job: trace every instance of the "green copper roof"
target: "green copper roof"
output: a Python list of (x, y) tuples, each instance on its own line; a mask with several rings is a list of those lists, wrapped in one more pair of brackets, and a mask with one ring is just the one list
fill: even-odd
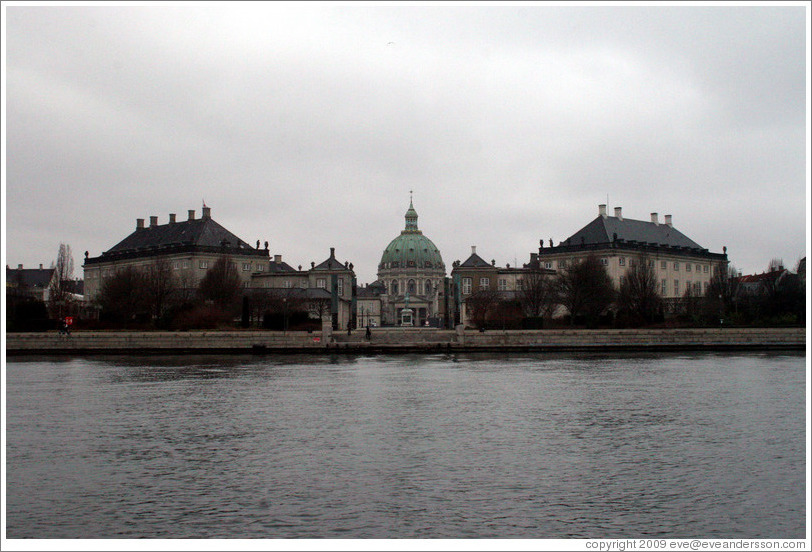
[(384, 251), (379, 267), (383, 269), (392, 268), (445, 268), (439, 251), (435, 244), (420, 231), (417, 224), (418, 215), (411, 201), (405, 216), (405, 227), (401, 234), (391, 241)]

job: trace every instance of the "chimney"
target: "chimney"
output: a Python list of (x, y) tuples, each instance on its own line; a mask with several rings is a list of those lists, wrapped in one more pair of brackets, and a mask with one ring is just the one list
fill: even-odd
[(476, 253), (476, 246), (474, 245), (475, 246), (471, 246), (471, 255), (475, 255)]
[(282, 260), (282, 255), (274, 255), (274, 263), (277, 264), (281, 264)]
[(672, 227), (672, 215), (668, 214), (670, 215), (665, 215), (665, 224), (670, 227)]
[(531, 253), (531, 258), (530, 260), (532, 265), (534, 266), (538, 263), (539, 255), (535, 253)]
[(655, 225), (659, 225), (658, 217), (658, 213), (654, 212), (655, 213), (651, 213), (651, 222), (655, 224)]
[(211, 217), (211, 208), (206, 206), (205, 205), (202, 209), (202, 218), (205, 219), (210, 219)]
[(18, 270), (22, 270), (23, 268), (23, 264), (18, 264)]
[(41, 262), (39, 265), (39, 270), (43, 270), (43, 265)]
[(188, 210), (188, 220), (191, 221), (195, 220), (195, 210)]
[(158, 222), (158, 217), (156, 216), (151, 216), (150, 219), (150, 227), (154, 227), (157, 226)]
[(330, 258), (335, 258), (335, 247), (331, 247), (330, 250)]
[(605, 217), (607, 216), (606, 207), (608, 207), (604, 204), (600, 204), (599, 207), (599, 216)]
[(138, 218), (136, 228), (137, 230), (145, 228), (144, 227), (144, 219), (142, 218)]
[(617, 219), (621, 221), (623, 220), (622, 215), (622, 207), (616, 207), (614, 208), (615, 216)]
[(174, 213), (170, 213), (169, 216), (169, 223), (172, 224), (176, 223), (176, 214)]

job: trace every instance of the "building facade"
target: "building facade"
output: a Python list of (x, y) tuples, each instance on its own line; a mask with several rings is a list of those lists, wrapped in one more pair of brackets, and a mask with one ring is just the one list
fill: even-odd
[[(381, 324), (387, 326), (397, 326), (406, 325), (421, 326), (432, 325), (441, 327), (445, 325), (446, 316), (443, 307), (446, 295), (445, 286), (446, 269), (439, 250), (432, 241), (419, 230), (417, 213), (411, 200), (405, 216), (405, 229), (387, 245), (383, 253), (377, 271), (378, 281), (385, 291), (381, 296)], [(404, 317), (404, 309), (412, 310), (410, 320)]]
[(147, 270), (158, 262), (168, 263), (179, 286), (188, 289), (196, 288), (209, 269), (221, 258), (228, 257), (234, 264), (244, 286), (249, 287), (254, 272), (266, 270), (269, 264), (268, 243), (262, 250), (258, 240), (255, 248), (233, 234), (211, 218), (211, 208), (204, 206), (202, 218), (196, 218), (194, 210), (189, 210), (187, 221), (177, 221), (175, 214), (170, 214), (167, 224), (159, 224), (157, 215), (150, 217), (150, 226), (145, 226), (144, 219), (137, 219), (135, 231), (109, 250), (96, 257), (90, 257), (86, 252), (83, 266), (86, 298), (90, 302), (97, 298), (105, 279), (114, 275), (118, 270), (129, 267)]
[(464, 262), (454, 261), (451, 275), (455, 323), (467, 326), (481, 326), (487, 323), (498, 326), (500, 322), (504, 326), (509, 319), (514, 321), (527, 315), (526, 303), (532, 300), (532, 293), (524, 293), (532, 286), (538, 285), (537, 278), (549, 278), (555, 275), (555, 271), (540, 267), (537, 254), (531, 254), (530, 262), (520, 267), (498, 267), (494, 259), (489, 263), (477, 254), (476, 246), (472, 246), (471, 254)]
[(672, 304), (688, 292), (696, 297), (705, 294), (716, 271), (726, 271), (728, 263), (725, 247), (722, 253), (713, 253), (699, 245), (674, 227), (671, 215), (666, 215), (663, 223), (659, 221), (658, 213), (651, 213), (650, 222), (624, 218), (620, 207), (615, 208), (614, 216), (608, 216), (605, 204), (600, 204), (597, 218), (556, 246), (544, 247), (542, 242), (537, 256), (542, 267), (559, 272), (591, 255), (596, 256), (605, 267), (616, 288), (620, 287), (627, 271), (636, 264), (646, 259), (654, 264), (660, 296)]
[(264, 270), (257, 271), (251, 276), (250, 287), (254, 290), (272, 290), (277, 293), (306, 303), (311, 316), (330, 321), (333, 330), (342, 330), (356, 327), (356, 291), (357, 285), (353, 265), (346, 261), (342, 263), (336, 259), (335, 248), (330, 248), (330, 256), (320, 264), (311, 263), (310, 270), (302, 270), (301, 264), (297, 269), (282, 261), (282, 255), (276, 255)]

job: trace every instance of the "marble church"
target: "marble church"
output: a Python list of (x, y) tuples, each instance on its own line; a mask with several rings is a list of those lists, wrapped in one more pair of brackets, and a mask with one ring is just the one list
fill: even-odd
[(380, 301), (380, 316), (382, 325), (403, 326), (415, 326), (436, 325), (443, 327), (446, 271), (440, 252), (436, 246), (418, 227), (418, 215), (413, 205), (413, 199), (405, 215), (405, 228), (386, 247), (379, 263), (376, 283), (381, 290)]

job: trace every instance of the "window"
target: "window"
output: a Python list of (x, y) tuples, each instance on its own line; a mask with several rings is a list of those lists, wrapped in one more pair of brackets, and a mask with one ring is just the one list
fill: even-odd
[(619, 257), (619, 265), (621, 266), (625, 266), (625, 257)]
[(483, 290), (487, 290), (489, 289), (490, 279), (488, 278), (480, 278), (480, 288)]
[(687, 281), (686, 284), (686, 292), (690, 293), (693, 291), (692, 287), (692, 283), (691, 281)]
[(708, 293), (709, 286), (709, 282), (704, 282), (704, 294), (707, 295)]
[(202, 269), (207, 269), (208, 267), (208, 261), (204, 260), (201, 260), (199, 263), (199, 268)]
[(673, 266), (674, 271), (679, 271), (679, 263), (674, 261)]
[(519, 278), (521, 279), (517, 279), (516, 284), (518, 290), (523, 290), (524, 288), (524, 283), (523, 279)]
[(548, 269), (552, 269), (552, 262), (548, 261), (544, 263), (544, 268)]
[(251, 269), (251, 263), (243, 263), (242, 268), (243, 271), (250, 271)]
[(708, 265), (703, 265), (703, 271), (704, 273), (708, 273), (709, 272), (709, 268)]
[(667, 261), (661, 261), (661, 266), (659, 267), (663, 270), (667, 270)]
[(567, 265), (566, 260), (559, 260), (558, 263), (558, 267), (559, 269), (563, 269), (566, 268)]
[(188, 269), (189, 267), (189, 260), (185, 260), (183, 261), (182, 262), (182, 268), (184, 269)]
[(431, 261), (425, 261), (424, 266), (427, 268), (431, 268), (432, 266), (432, 265)]
[(679, 294), (679, 280), (674, 279), (674, 296), (678, 296)]
[(398, 261), (395, 261), (391, 262), (391, 267), (393, 268), (397, 268), (399, 267), (399, 263)]
[(264, 272), (264, 265), (260, 263), (260, 264), (257, 265), (257, 271), (260, 272)]
[(601, 258), (600, 261), (602, 265), (607, 266), (608, 266), (608, 259), (606, 258)]
[(416, 293), (416, 285), (415, 280), (409, 280), (407, 286), (408, 291), (411, 295), (412, 294)]
[(391, 283), (391, 294), (393, 295), (397, 295), (398, 293), (398, 284), (397, 280), (393, 280)]
[(471, 293), (472, 283), (472, 278), (468, 277), (464, 278), (462, 278), (462, 291), (463, 295), (467, 295)]
[(343, 297), (344, 291), (343, 293), (344, 286), (344, 282), (343, 278), (339, 278), (337, 284), (338, 295)]
[(173, 264), (173, 268), (174, 270), (178, 270), (180, 267), (180, 263), (177, 261), (176, 260)]
[(291, 288), (291, 281), (289, 280), (285, 280), (284, 283), (284, 288)]
[(318, 278), (316, 281), (316, 286), (317, 288), (326, 289), (326, 279), (324, 278)]
[(701, 265), (696, 265), (696, 271), (698, 274), (701, 270)]
[(507, 291), (507, 280), (501, 277), (498, 281), (498, 290), (501, 291)]
[(430, 280), (426, 280), (425, 285), (425, 293), (426, 295), (430, 295), (432, 290), (432, 285)]
[(662, 278), (661, 283), (661, 291), (660, 295), (664, 297), (666, 296), (667, 292), (667, 280)]
[(686, 263), (685, 271), (687, 272), (691, 272), (691, 266), (693, 266), (689, 263)]

